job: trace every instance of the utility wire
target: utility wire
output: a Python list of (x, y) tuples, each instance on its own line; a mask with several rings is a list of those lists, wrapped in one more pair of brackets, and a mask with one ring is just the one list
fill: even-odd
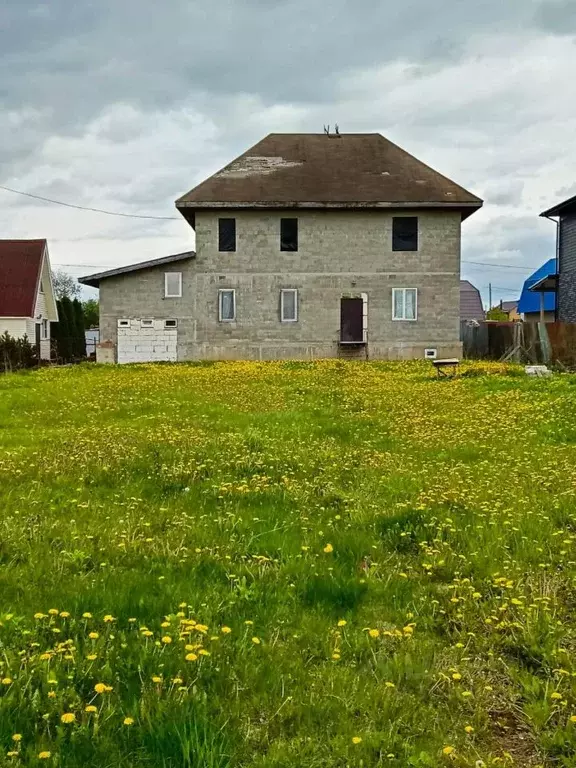
[(504, 264), (489, 263), (485, 262), (481, 262), (462, 260), (462, 264), (469, 264), (488, 267), (501, 268), (506, 268), (524, 271), (528, 269), (536, 269), (539, 267), (533, 266), (524, 266)]
[(116, 212), (90, 207), (77, 205), (64, 202), (25, 192), (2, 185), (0, 185), (0, 189), (15, 194), (42, 201), (43, 202), (50, 203), (74, 209), (99, 213), (107, 215), (128, 218), (143, 219), (166, 220), (180, 220), (179, 217), (156, 216), (132, 214)]

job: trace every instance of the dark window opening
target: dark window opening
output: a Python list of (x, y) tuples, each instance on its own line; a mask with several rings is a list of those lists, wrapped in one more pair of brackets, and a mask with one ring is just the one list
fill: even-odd
[(281, 251), (298, 251), (298, 219), (294, 218), (281, 218), (281, 226), (280, 239)]
[(219, 236), (219, 252), (236, 252), (236, 218), (218, 218)]
[(418, 217), (393, 217), (393, 236), (392, 251), (418, 251)]

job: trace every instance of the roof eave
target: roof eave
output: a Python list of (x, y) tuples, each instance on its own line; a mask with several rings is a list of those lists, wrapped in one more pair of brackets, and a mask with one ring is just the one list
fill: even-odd
[(472, 213), (483, 206), (483, 201), (450, 201), (424, 202), (420, 201), (406, 202), (372, 201), (329, 202), (315, 201), (255, 201), (249, 202), (215, 201), (189, 201), (181, 200), (176, 202), (177, 210), (194, 209), (280, 209), (301, 208), (324, 209), (407, 209), (431, 208), (464, 209)]
[(153, 268), (164, 265), (195, 258), (196, 253), (191, 251), (180, 254), (147, 261), (110, 270), (78, 278), (78, 282), (84, 285), (91, 287), (98, 288), (101, 281), (102, 280), (129, 273)]
[(572, 208), (576, 209), (576, 196), (574, 196), (560, 203), (541, 213), (540, 217), (550, 218), (548, 217), (558, 216), (564, 211), (568, 209)]

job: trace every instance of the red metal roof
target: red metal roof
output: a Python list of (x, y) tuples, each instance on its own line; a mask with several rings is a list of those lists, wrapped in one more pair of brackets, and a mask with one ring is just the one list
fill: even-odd
[(46, 245), (46, 240), (0, 240), (0, 317), (34, 317), (38, 283), (40, 279), (43, 255)]

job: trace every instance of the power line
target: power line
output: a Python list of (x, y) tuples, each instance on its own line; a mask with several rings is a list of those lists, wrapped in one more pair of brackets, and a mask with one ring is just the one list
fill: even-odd
[(110, 211), (91, 207), (76, 205), (17, 190), (0, 184), (0, 189), (15, 194), (38, 200), (44, 202), (62, 206), (74, 209), (94, 212), (111, 216), (140, 219), (169, 220), (181, 220), (177, 217), (157, 216), (132, 214)]
[(504, 264), (489, 263), (485, 262), (481, 262), (462, 260), (462, 264), (469, 264), (488, 267), (501, 268), (506, 268), (524, 271), (531, 269), (536, 269), (539, 267), (528, 265), (524, 266)]

